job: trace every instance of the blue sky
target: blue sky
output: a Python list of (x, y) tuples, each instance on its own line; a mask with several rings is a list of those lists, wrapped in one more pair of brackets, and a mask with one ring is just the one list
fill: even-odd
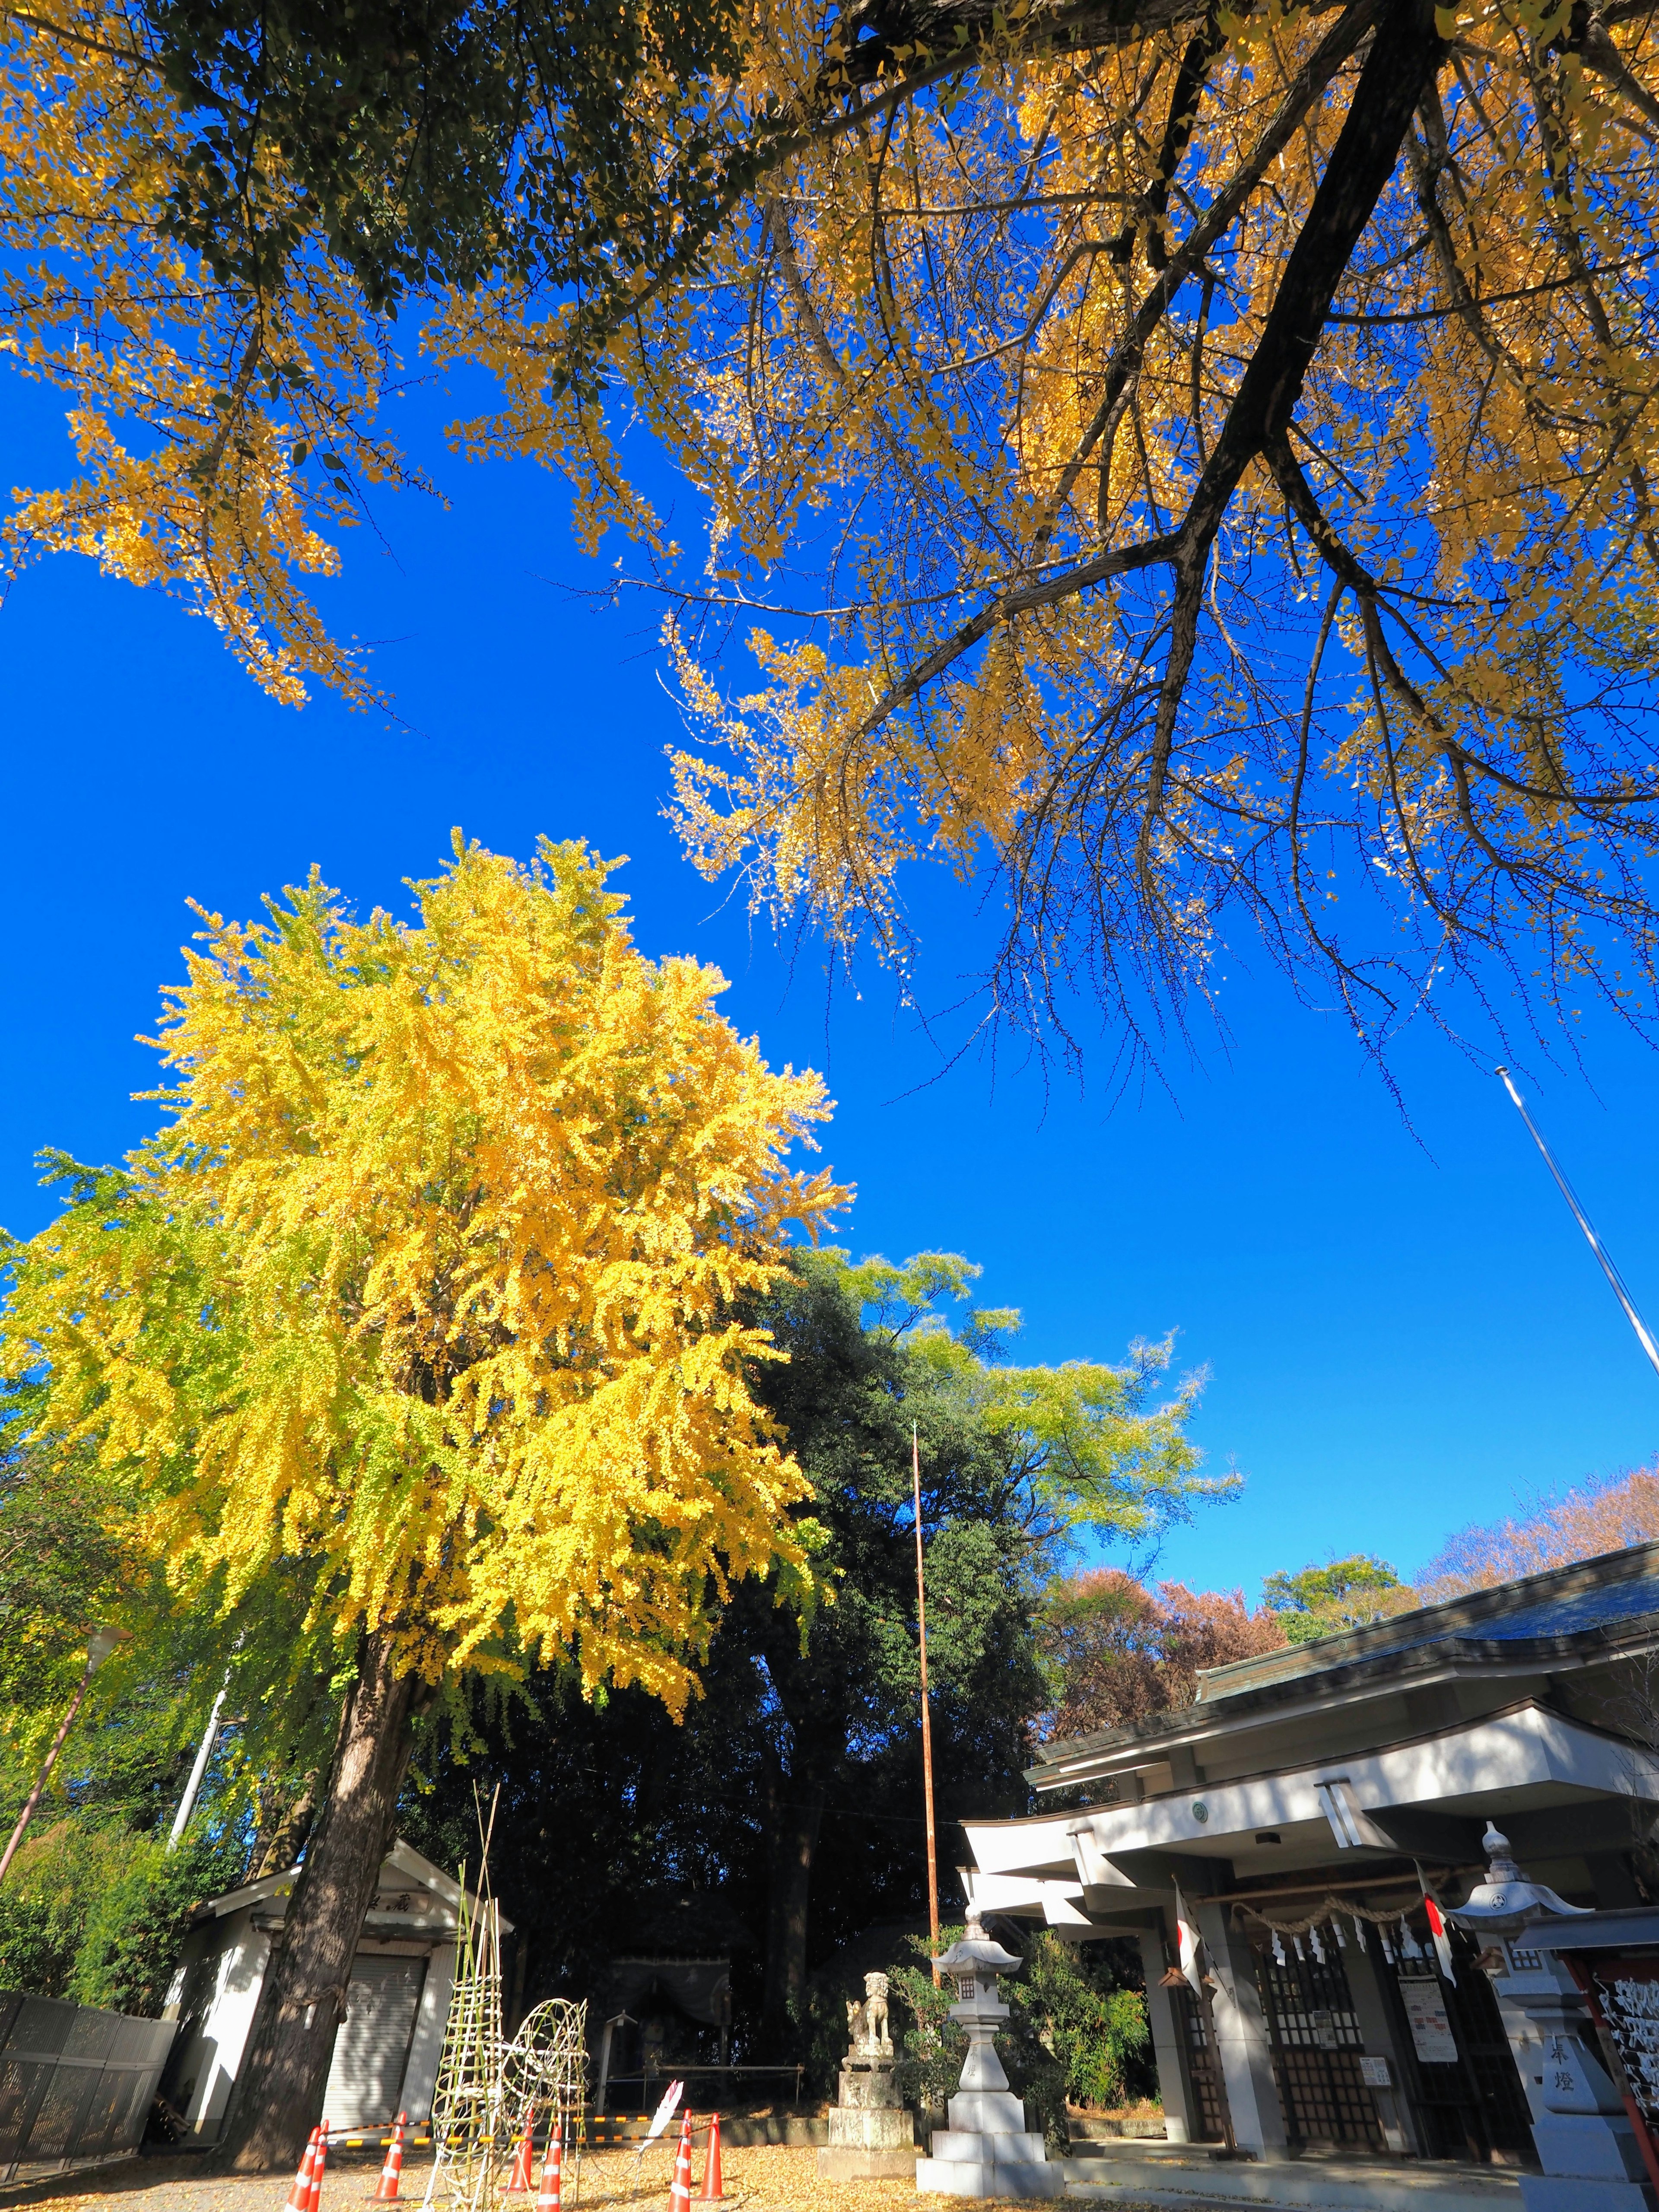
[[(1116, 1357), (1132, 1336), (1179, 1328), (1182, 1361), (1212, 1370), (1197, 1432), (1214, 1463), (1247, 1474), (1245, 1496), (1169, 1539), (1158, 1571), (1223, 1587), (1359, 1548), (1414, 1571), (1454, 1528), (1659, 1450), (1659, 1380), (1649, 1369), (1495, 1079), (1425, 1030), (1398, 1055), (1411, 1128), (1334, 1017), (1297, 1007), (1273, 977), (1231, 964), (1231, 1050), (1171, 1068), (1176, 1091), (1112, 1098), (1104, 1051), (1082, 1087), (1007, 1053), (948, 1069), (878, 974), (849, 992), (810, 941), (786, 948), (682, 861), (659, 811), (677, 717), (660, 682), (649, 610), (597, 608), (558, 587), (594, 580), (565, 537), (558, 485), (532, 467), (443, 463), (450, 512), (411, 498), (380, 508), (387, 550), (358, 532), (327, 608), (340, 627), (380, 641), (374, 665), (410, 727), (319, 700), (299, 715), (262, 699), (203, 623), (66, 556), (28, 572), (0, 610), (9, 840), (0, 888), (6, 1012), (0, 1100), (0, 1223), (27, 1234), (49, 1218), (31, 1160), (47, 1142), (101, 1160), (132, 1144), (153, 1112), (127, 1098), (153, 1078), (133, 1033), (149, 1028), (190, 927), (186, 896), (239, 916), (315, 862), (362, 905), (403, 906), (402, 878), (435, 871), (455, 823), (495, 849), (526, 854), (541, 830), (632, 856), (623, 877), (643, 949), (714, 959), (732, 980), (726, 1009), (773, 1059), (824, 1068), (839, 1105), (824, 1152), (860, 1194), (845, 1238), (858, 1253), (954, 1248), (983, 1263), (985, 1297), (1024, 1310), (1024, 1358)], [(1586, 1018), (1580, 1073), (1534, 1057), (1522, 1085), (1648, 1315), (1659, 1318), (1654, 1176), (1649, 1158), (1659, 1061), (1607, 1020)], [(948, 1002), (976, 929), (970, 902), (943, 881), (917, 884), (925, 992)], [(42, 482), (68, 471), (57, 404), (7, 385), (7, 482)]]

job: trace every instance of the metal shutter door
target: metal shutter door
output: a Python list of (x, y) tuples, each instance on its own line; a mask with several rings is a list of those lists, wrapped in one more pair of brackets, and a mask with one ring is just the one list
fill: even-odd
[(374, 2124), (395, 2118), (428, 1961), (422, 1957), (359, 1955), (353, 1964), (349, 1990), (347, 2018), (337, 2033), (325, 2098), (324, 2117), (331, 2128), (349, 2128)]

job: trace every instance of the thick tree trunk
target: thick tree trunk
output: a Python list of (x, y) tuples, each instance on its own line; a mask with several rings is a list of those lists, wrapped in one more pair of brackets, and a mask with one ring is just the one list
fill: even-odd
[(410, 1722), (417, 1684), (413, 1675), (394, 1676), (388, 1638), (365, 1638), (356, 1679), (348, 1694), (326, 1794), (267, 1971), (221, 2149), (221, 2158), (239, 2172), (296, 2167), (311, 2129), (319, 2118), (336, 2030), (343, 2017), (350, 1968), (388, 1842), (410, 1747)]
[[(822, 1803), (774, 1803), (765, 1982), (762, 2027), (764, 2050), (781, 2055), (794, 2048), (805, 2008), (812, 1865), (822, 1820)], [(783, 1778), (779, 1794), (811, 1798), (817, 1796), (788, 1777)]]

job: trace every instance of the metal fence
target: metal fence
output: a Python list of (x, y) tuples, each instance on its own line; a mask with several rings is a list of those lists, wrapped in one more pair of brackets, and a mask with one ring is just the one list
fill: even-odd
[(0, 2183), (12, 2181), (23, 2171), (60, 2169), (135, 2152), (140, 2142), (177, 2023), (130, 2016), (38, 1996), (0, 1991)]

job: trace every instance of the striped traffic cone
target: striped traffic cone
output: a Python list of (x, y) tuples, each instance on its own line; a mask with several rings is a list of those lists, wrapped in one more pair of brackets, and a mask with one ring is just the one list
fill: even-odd
[(319, 2212), (322, 2186), (329, 2144), (329, 2137), (325, 2123), (319, 2133), (316, 2155), (313, 2168), (307, 2197), (307, 2212)]
[(533, 2185), (532, 2178), (534, 2109), (532, 2106), (527, 2112), (523, 2132), (519, 2143), (513, 2171), (503, 2193), (528, 2193)]
[(562, 2212), (562, 2152), (561, 2130), (556, 2117), (543, 2166), (535, 2212)]
[(370, 2201), (389, 2203), (398, 2200), (404, 2153), (404, 2134), (407, 2116), (405, 2112), (400, 2112), (394, 2124), (394, 2131), (376, 2188)]
[(314, 2126), (309, 2136), (307, 2148), (287, 2201), (285, 2212), (307, 2212), (310, 2197), (310, 2186), (321, 2130)]
[(712, 2114), (702, 2190), (693, 2202), (699, 2204), (718, 2203), (723, 2200), (724, 2193), (719, 2113)]
[(692, 2115), (688, 2109), (684, 2116), (669, 2198), (669, 2212), (690, 2212), (692, 2144), (691, 2141)]

